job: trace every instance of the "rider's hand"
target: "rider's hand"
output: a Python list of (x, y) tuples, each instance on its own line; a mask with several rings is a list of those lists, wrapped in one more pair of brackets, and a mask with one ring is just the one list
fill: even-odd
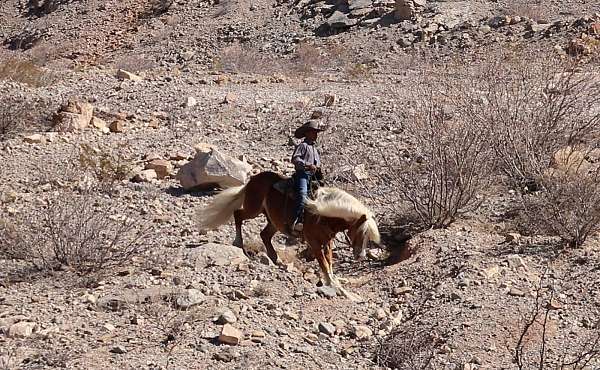
[(315, 165), (309, 164), (311, 165), (307, 165), (306, 164), (305, 169), (309, 171), (314, 172), (318, 169), (317, 168)]

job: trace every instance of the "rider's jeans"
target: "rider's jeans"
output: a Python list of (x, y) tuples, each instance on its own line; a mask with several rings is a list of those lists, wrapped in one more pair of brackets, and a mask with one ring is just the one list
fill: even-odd
[(297, 222), (303, 222), (303, 213), (306, 200), (308, 193), (308, 188), (310, 181), (311, 175), (309, 172), (302, 170), (297, 170), (295, 176), (296, 203), (295, 212), (295, 216), (294, 220)]

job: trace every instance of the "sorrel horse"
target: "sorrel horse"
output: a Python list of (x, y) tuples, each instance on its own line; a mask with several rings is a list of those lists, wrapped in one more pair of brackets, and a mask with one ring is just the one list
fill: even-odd
[[(325, 285), (332, 287), (339, 293), (353, 300), (360, 300), (358, 296), (345, 290), (333, 272), (332, 250), (336, 233), (347, 231), (355, 258), (360, 259), (365, 257), (366, 246), (369, 241), (380, 243), (380, 235), (372, 212), (357, 199), (343, 190), (323, 187), (317, 190), (314, 200), (307, 200), (302, 235), (308, 244), (310, 251), (318, 261)], [(274, 187), (276, 183), (287, 179), (276, 173), (268, 171), (252, 176), (246, 185), (227, 189), (216, 195), (210, 204), (196, 213), (200, 230), (214, 229), (227, 222), (233, 214), (235, 220), (236, 236), (233, 244), (243, 249), (242, 224), (244, 220), (252, 219), (264, 214), (269, 222), (260, 234), (269, 257), (274, 263), (278, 263), (278, 257), (271, 241), (277, 231), (289, 235), (288, 225), (293, 216), (293, 200)]]

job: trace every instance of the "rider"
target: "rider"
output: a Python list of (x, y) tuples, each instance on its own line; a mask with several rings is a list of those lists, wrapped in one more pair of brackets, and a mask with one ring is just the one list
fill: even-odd
[(294, 216), (294, 220), (292, 224), (292, 230), (300, 233), (303, 229), (303, 219), (304, 207), (311, 179), (317, 172), (321, 165), (320, 157), (315, 144), (319, 132), (323, 131), (318, 121), (314, 120), (309, 120), (297, 129), (294, 134), (297, 139), (304, 138), (304, 141), (297, 145), (293, 153), (291, 161), (295, 167), (294, 181), (296, 194), (296, 203)]

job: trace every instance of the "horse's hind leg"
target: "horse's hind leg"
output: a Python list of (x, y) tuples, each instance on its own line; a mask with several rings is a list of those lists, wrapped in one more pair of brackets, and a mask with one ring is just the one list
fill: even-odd
[(232, 245), (239, 247), (243, 249), (243, 244), (242, 227), (243, 221), (257, 217), (261, 213), (262, 209), (261, 203), (246, 197), (242, 209), (234, 211), (234, 215), (236, 235)]
[(266, 248), (268, 257), (276, 264), (278, 261), (278, 256), (272, 244), (272, 238), (277, 231), (276, 227), (275, 227), (267, 217), (268, 222), (264, 229), (260, 233), (261, 238)]

